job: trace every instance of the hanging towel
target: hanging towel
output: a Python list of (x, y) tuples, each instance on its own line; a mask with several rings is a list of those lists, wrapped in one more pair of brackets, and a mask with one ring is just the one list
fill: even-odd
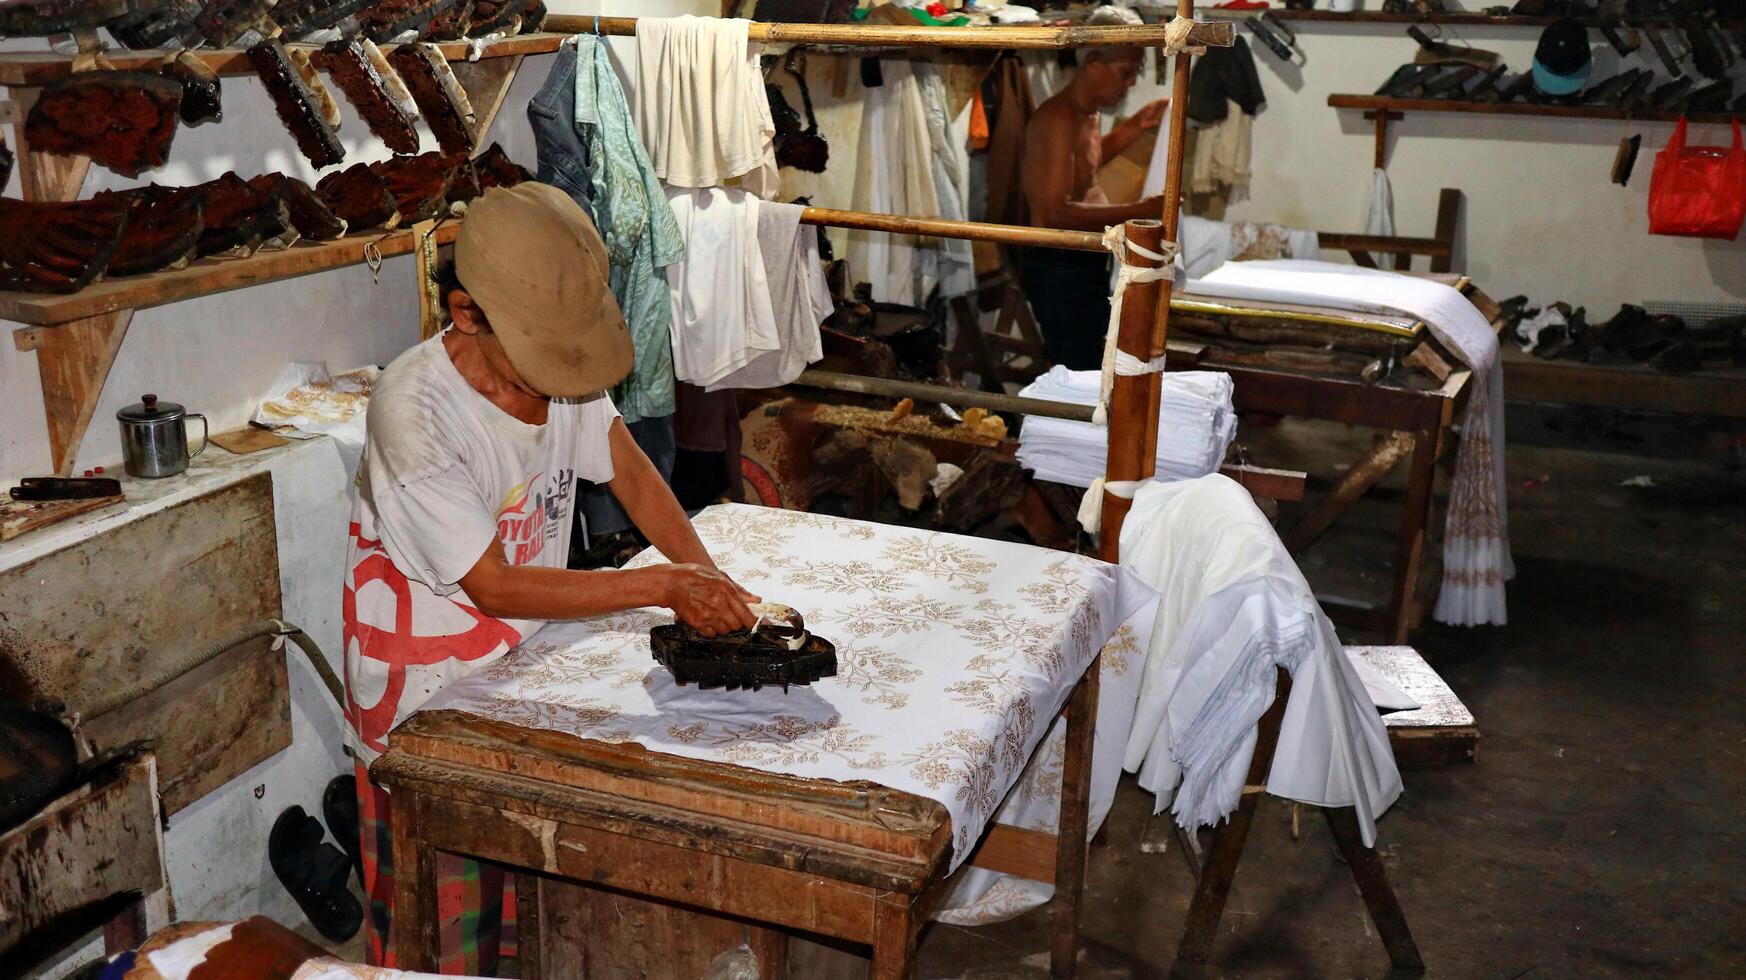
[(820, 324), (834, 312), (834, 303), (822, 269), (816, 228), (799, 224), (804, 208), (799, 205), (771, 202), (757, 202), (757, 235), (780, 349), (757, 354), (747, 365), (708, 387), (710, 391), (735, 388), (769, 388), (791, 383), (808, 365), (823, 358)]
[[(953, 123), (947, 105), (947, 89), (936, 66), (926, 62), (912, 64), (925, 112), (939, 218), (957, 221), (969, 220), (966, 208), (968, 163), (963, 140), (953, 138)], [(922, 282), (919, 287), (924, 299), (937, 287), (942, 298), (965, 295), (977, 289), (972, 244), (968, 239), (930, 239), (929, 246), (922, 254)]]
[(687, 246), (686, 258), (667, 269), (673, 323), (671, 356), (678, 380), (706, 387), (718, 384), (765, 353), (779, 351), (781, 346), (759, 234), (759, 213), (765, 202), (740, 188), (668, 188), (667, 195)]
[(1241, 111), (1232, 111), (1218, 123), (1198, 131), (1192, 160), (1190, 186), (1193, 193), (1217, 193), (1224, 187), (1234, 191), (1246, 191), (1250, 178), (1251, 136), (1253, 117)]
[[(1372, 236), (1395, 236), (1391, 186), (1385, 169), (1375, 168), (1372, 173), (1364, 223), (1364, 234)], [(1375, 255), (1378, 269), (1393, 270), (1395, 266), (1394, 254)]]
[[(1161, 593), (1124, 763), (1155, 796), (1157, 811), (1170, 805), (1180, 826), (1190, 830), (1224, 820), (1239, 802), (1255, 743), (1257, 723), (1274, 698), (1277, 666), (1288, 670), (1293, 681), (1266, 787), (1275, 796), (1321, 806), (1354, 806), (1364, 844), (1374, 846), (1376, 818), (1398, 797), (1402, 784), (1376, 704), (1276, 533), (1244, 488), (1218, 473), (1201, 479), (1141, 485), (1121, 531), (1122, 564)], [(1410, 703), (1401, 692), (1391, 691), (1385, 699)]]
[(527, 107), (539, 158), (539, 179), (564, 189), (590, 212), (608, 251), (610, 286), (621, 309), (635, 347), (635, 367), (613, 392), (613, 401), (628, 424), (643, 418), (669, 416), (675, 411), (667, 286), (662, 270), (681, 258), (684, 248), (676, 222), (642, 144), (631, 124), (629, 108), (607, 51), (594, 35), (579, 35), (564, 41), (549, 77)]
[(1196, 283), (1197, 293), (1232, 286), (1232, 292), (1278, 290), (1316, 302), (1359, 304), (1407, 313), (1424, 321), (1435, 337), (1472, 371), (1472, 387), (1461, 423), (1461, 440), (1447, 515), (1444, 545), (1444, 581), (1432, 616), (1455, 626), (1506, 623), (1505, 582), (1515, 574), (1508, 538), (1502, 365), (1497, 336), (1487, 319), (1456, 289), (1426, 278), (1335, 263), (1282, 260), (1227, 263)]
[[(866, 89), (853, 206), (857, 210), (901, 215), (938, 216), (941, 205), (934, 173), (933, 150), (921, 88), (907, 59), (881, 60), (882, 84)], [(870, 283), (874, 300), (918, 307), (928, 298), (923, 290), (926, 270), (920, 253), (938, 245), (918, 236), (895, 235), (882, 232), (853, 230), (849, 232), (847, 256), (854, 279)]]
[(737, 176), (746, 190), (766, 199), (775, 197), (780, 182), (774, 154), (775, 127), (758, 62), (758, 49), (748, 41), (748, 20), (689, 16), (673, 18), (640, 18), (637, 25), (638, 91), (637, 121), (658, 177), (669, 185), (684, 187), (716, 187)]

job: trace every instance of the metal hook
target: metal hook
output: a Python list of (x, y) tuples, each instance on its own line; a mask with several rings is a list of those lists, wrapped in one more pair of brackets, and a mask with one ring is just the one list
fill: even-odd
[(363, 252), (365, 262), (372, 272), (374, 284), (379, 285), (380, 281), (380, 272), (383, 262), (383, 257), (378, 246), (378, 240), (369, 242), (364, 245)]
[(597, 37), (604, 36), (601, 34), (600, 19), (600, 15), (596, 14), (594, 17), (594, 27)]

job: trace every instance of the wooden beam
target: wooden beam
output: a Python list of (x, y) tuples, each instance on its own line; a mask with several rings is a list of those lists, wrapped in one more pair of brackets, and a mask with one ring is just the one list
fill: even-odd
[(1095, 657), (1074, 689), (1065, 708), (1066, 726), (1055, 865), (1051, 954), (1051, 976), (1057, 980), (1073, 977), (1076, 969), (1088, 844), (1093, 746), (1101, 672), (1100, 660)]
[(1287, 548), (1295, 556), (1321, 536), (1339, 517), (1413, 451), (1417, 441), (1411, 432), (1393, 431), (1347, 471), (1335, 488), (1299, 519), (1283, 538)]
[[(750, 25), (749, 40), (763, 42), (865, 46), (1020, 49), (1025, 48), (1072, 48), (1092, 46), (1163, 46), (1167, 35), (1166, 25), (1027, 25), (976, 27), (949, 27), (928, 25), (775, 23), (754, 22)], [(594, 33), (604, 36), (635, 36), (637, 18), (584, 15), (551, 15), (543, 26), (561, 33)], [(1234, 41), (1234, 25), (1227, 22), (1197, 22), (1189, 36), (1189, 43), (1203, 47), (1230, 47)]]
[[(67, 76), (73, 72), (73, 57), (51, 51), (19, 51), (0, 54), (0, 86), (41, 86)], [(540, 32), (496, 40), (484, 48), (480, 59), (519, 58), (526, 55), (555, 52), (568, 34)], [(199, 48), (189, 52), (220, 76), (252, 76), (256, 73), (243, 48)], [(104, 59), (116, 69), (156, 71), (166, 52), (113, 50), (104, 52)], [(451, 41), (436, 44), (455, 68), (468, 61), (470, 41)], [(287, 48), (301, 48), (307, 52), (320, 46), (288, 44)], [(384, 53), (391, 51), (395, 45), (383, 44)]]
[(968, 860), (969, 865), (1048, 884), (1054, 882), (1058, 841), (1054, 834), (1002, 824), (992, 824)]
[(14, 338), (20, 349), (36, 350), (54, 473), (70, 477), (79, 445), (91, 421), (99, 397), (132, 318), (132, 310), (122, 310), (64, 323), (52, 329), (35, 331), (30, 338)]

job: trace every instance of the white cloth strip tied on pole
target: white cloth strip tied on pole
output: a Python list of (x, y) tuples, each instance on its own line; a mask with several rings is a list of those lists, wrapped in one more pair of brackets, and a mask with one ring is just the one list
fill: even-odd
[[(1171, 280), (1174, 276), (1174, 267), (1178, 246), (1172, 242), (1161, 243), (1158, 253), (1127, 240), (1123, 225), (1106, 227), (1103, 236), (1104, 245), (1117, 258), (1117, 272), (1111, 298), (1111, 310), (1106, 332), (1100, 390), (1093, 421), (1100, 426), (1108, 424), (1107, 411), (1115, 376), (1133, 377), (1162, 372), (1165, 368), (1165, 356), (1161, 354), (1145, 362), (1119, 349), (1118, 337), (1125, 293), (1130, 285)], [(1156, 268), (1134, 265), (1125, 261), (1125, 250), (1160, 263)]]

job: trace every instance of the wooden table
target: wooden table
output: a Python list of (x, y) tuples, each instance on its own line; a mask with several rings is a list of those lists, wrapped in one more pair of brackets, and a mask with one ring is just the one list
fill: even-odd
[[(944, 893), (952, 849), (950, 819), (940, 802), (866, 783), (846, 783), (782, 775), (516, 726), (454, 711), (418, 713), (396, 729), (371, 773), (393, 793), (392, 835), (397, 873), (392, 942), (402, 969), (433, 970), (439, 954), (433, 855), (444, 850), (515, 867), (523, 977), (607, 975), (606, 936), (566, 928), (540, 907), (556, 889), (579, 885), (657, 903), (680, 920), (663, 950), (642, 949), (648, 975), (700, 977), (710, 957), (748, 936), (768, 979), (791, 975), (785, 956), (788, 935), (803, 933), (872, 947), (872, 977), (889, 980), (912, 976), (917, 934)], [(1086, 852), (1092, 735), (1099, 675), (1095, 658), (1069, 698), (1060, 837), (994, 824), (967, 863), (1057, 884), (1052, 941), (1054, 976), (1073, 974)], [(698, 936), (721, 936), (719, 943), (696, 942)], [(796, 967), (793, 976), (819, 976)]]

